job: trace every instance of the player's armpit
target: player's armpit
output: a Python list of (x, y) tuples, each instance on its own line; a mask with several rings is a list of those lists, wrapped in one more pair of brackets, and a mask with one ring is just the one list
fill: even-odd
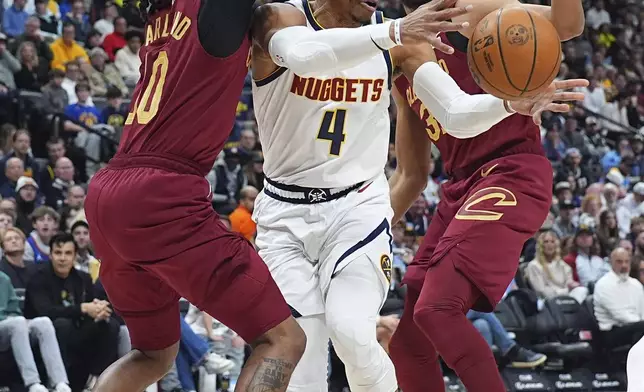
[(206, 51), (212, 56), (220, 58), (225, 58), (235, 54), (247, 37), (250, 24), (254, 0), (237, 0), (228, 2), (216, 0), (203, 0), (201, 4), (198, 15), (198, 19), (197, 23), (199, 40)]
[(396, 170), (389, 181), (391, 202), (394, 215), (392, 223), (397, 222), (404, 214), (425, 188), (430, 174), (431, 144), (425, 130), (425, 126), (418, 116), (412, 111), (404, 97), (394, 87), (392, 94), (396, 103), (397, 111), (396, 138), (395, 142), (397, 162)]

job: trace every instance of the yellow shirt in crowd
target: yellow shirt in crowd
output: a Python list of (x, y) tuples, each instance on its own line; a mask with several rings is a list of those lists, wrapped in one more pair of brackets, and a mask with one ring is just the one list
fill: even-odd
[(53, 42), (50, 46), (53, 53), (53, 59), (51, 63), (51, 68), (56, 69), (65, 70), (65, 64), (71, 61), (73, 61), (79, 58), (83, 58), (87, 62), (89, 62), (89, 58), (84, 48), (75, 42), (70, 45), (65, 44), (61, 37)]

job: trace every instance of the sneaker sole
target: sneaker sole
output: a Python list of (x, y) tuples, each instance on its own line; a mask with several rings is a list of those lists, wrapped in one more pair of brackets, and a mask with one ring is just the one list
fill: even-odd
[(547, 356), (544, 355), (537, 360), (530, 362), (512, 362), (511, 365), (514, 368), (526, 369), (527, 368), (533, 368), (537, 367), (541, 365), (547, 361)]

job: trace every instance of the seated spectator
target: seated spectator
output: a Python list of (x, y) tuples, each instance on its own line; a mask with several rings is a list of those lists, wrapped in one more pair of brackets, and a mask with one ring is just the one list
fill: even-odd
[(0, 271), (8, 275), (14, 288), (22, 289), (26, 289), (28, 283), (31, 277), (36, 271), (34, 261), (24, 260), (25, 240), (25, 235), (20, 229), (14, 228), (6, 229), (0, 238), (0, 244), (2, 248), (4, 256), (0, 261)]
[(66, 91), (62, 86), (65, 77), (65, 73), (58, 69), (54, 69), (49, 72), (49, 82), (42, 88), (43, 98), (43, 104), (45, 113), (50, 114), (62, 113), (69, 103), (69, 98)]
[(246, 182), (240, 162), (240, 155), (237, 147), (223, 150), (224, 156), (223, 163), (216, 162), (213, 171), (215, 175), (209, 178), (213, 192), (212, 202), (215, 210), (226, 215), (229, 215), (224, 213), (227, 208), (234, 209), (239, 198), (239, 192), (246, 184)]
[(24, 166), (23, 161), (19, 158), (15, 157), (11, 157), (6, 161), (5, 165), (5, 178), (4, 182), (0, 187), (0, 196), (3, 198), (15, 198), (17, 193), (19, 189), (17, 187), (19, 179), (24, 176)]
[(612, 270), (597, 282), (594, 294), (594, 312), (605, 343), (611, 347), (635, 344), (644, 334), (644, 288), (639, 281), (629, 276), (631, 265), (631, 258), (627, 251), (621, 248), (616, 248), (610, 256)]
[(0, 232), (5, 229), (12, 228), (15, 226), (16, 217), (15, 213), (14, 213), (10, 211), (0, 209)]
[[(25, 129), (19, 129), (12, 135), (12, 150), (0, 161), (0, 165), (4, 166), (6, 161), (12, 157), (17, 157), (23, 161), (24, 173), (21, 175), (33, 178), (37, 181), (37, 174), (40, 169), (38, 164), (31, 153), (31, 137), (29, 132)], [(4, 178), (0, 178), (0, 182), (4, 181)]]
[(65, 70), (65, 64), (72, 62), (77, 62), (80, 58), (86, 62), (89, 62), (89, 57), (83, 48), (75, 41), (76, 29), (73, 23), (65, 23), (63, 27), (62, 37), (53, 42), (50, 46), (53, 54), (53, 59), (51, 64), (51, 68), (57, 68), (55, 69)]
[(546, 355), (529, 350), (520, 346), (509, 336), (507, 331), (494, 313), (485, 313), (471, 310), (467, 312), (467, 317), (481, 334), (491, 348), (495, 344), (503, 357), (507, 359), (512, 367), (521, 368), (534, 368), (544, 363), (547, 359)]
[(44, 191), (46, 199), (45, 204), (57, 210), (63, 207), (69, 190), (73, 186), (75, 185), (74, 180), (74, 166), (71, 160), (66, 157), (61, 157), (55, 162), (54, 172), (55, 176), (49, 188)]
[(72, 390), (80, 390), (87, 383), (89, 374), (93, 378), (101, 374), (116, 358), (117, 343), (119, 331), (119, 323), (111, 317), (112, 311), (108, 302), (96, 299), (89, 274), (74, 269), (77, 247), (71, 234), (58, 234), (51, 239), (51, 263), (43, 264), (29, 281), (26, 292), (25, 315), (29, 318), (44, 316), (48, 317), (53, 321), (62, 354), (68, 373)]
[(123, 78), (125, 83), (129, 87), (134, 87), (138, 81), (140, 76), (139, 70), (141, 65), (141, 61), (139, 55), (139, 51), (141, 47), (143, 39), (143, 33), (133, 30), (125, 32), (126, 45), (116, 53), (115, 60), (115, 65)]
[(99, 123), (100, 114), (95, 106), (89, 104), (88, 100), (90, 96), (90, 88), (88, 84), (84, 83), (78, 83), (75, 87), (75, 91), (78, 101), (75, 103), (68, 105), (65, 109), (65, 114), (70, 121), (66, 121), (64, 125), (65, 131), (77, 133), (86, 132), (84, 128), (78, 124), (82, 124), (88, 127), (91, 127)]
[[(49, 36), (57, 37), (61, 32), (61, 25), (59, 17), (55, 14), (58, 13), (49, 9), (47, 0), (34, 0), (35, 4), (35, 11), (34, 15), (39, 19), (40, 25), (40, 30)], [(57, 3), (53, 1), (54, 4), (56, 4), (56, 8), (58, 7)]]
[(546, 231), (538, 236), (536, 250), (536, 258), (529, 263), (525, 271), (527, 280), (540, 298), (549, 299), (561, 295), (569, 295), (576, 299), (581, 304), (588, 294), (588, 289), (580, 285), (580, 283), (573, 280), (572, 268), (561, 259), (560, 247), (560, 243), (555, 234), (551, 231)]
[(63, 16), (63, 22), (71, 24), (75, 27), (75, 34), (74, 39), (79, 42), (85, 42), (89, 33), (91, 26), (89, 16), (86, 11), (85, 4), (82, 0), (73, 0), (71, 11)]
[[(77, 83), (81, 83), (84, 82), (84, 76), (81, 71), (81, 67), (80, 62), (75, 61), (65, 64), (65, 77), (62, 82), (61, 87), (66, 91), (68, 98), (69, 104), (74, 104), (78, 102), (78, 98), (76, 94), (75, 90)], [(92, 100), (90, 96), (87, 101), (87, 105), (92, 106), (94, 105)]]
[(599, 245), (596, 241), (593, 230), (587, 227), (581, 226), (578, 231), (575, 237), (576, 255), (574, 263), (581, 285), (590, 288), (603, 276), (610, 270), (610, 266), (605, 260), (598, 256), (599, 252)]
[(113, 64), (106, 62), (108, 58), (106, 53), (102, 48), (98, 47), (91, 50), (89, 54), (91, 63), (91, 67), (88, 67), (88, 72), (87, 76), (91, 90), (93, 96), (105, 96), (110, 87), (115, 87), (119, 89), (123, 95), (128, 94), (128, 90), (119, 72)]
[(28, 177), (21, 177), (16, 187), (17, 193), (16, 200), (16, 214), (17, 212), (16, 226), (26, 233), (31, 233), (33, 226), (31, 216), (34, 211), (41, 203), (38, 197), (38, 184), (32, 179)]
[(126, 46), (127, 42), (125, 35), (127, 31), (127, 23), (124, 17), (117, 17), (114, 21), (114, 31), (111, 33), (105, 36), (102, 46), (106, 53), (110, 62), (114, 62), (116, 54), (120, 49)]
[(104, 7), (103, 14), (103, 18), (95, 22), (93, 27), (104, 37), (110, 34), (114, 31), (114, 23), (115, 19), (119, 16), (118, 8), (114, 3), (110, 1), (106, 1)]
[(252, 214), (254, 207), (255, 200), (258, 194), (258, 190), (251, 186), (245, 186), (240, 191), (240, 200), (237, 207), (229, 216), (230, 221), (231, 223), (232, 231), (242, 234), (249, 241), (253, 242), (256, 234), (256, 225), (252, 218)]
[(17, 88), (36, 92), (40, 92), (42, 87), (48, 82), (49, 72), (49, 63), (37, 55), (35, 45), (29, 41), (25, 41), (19, 46), (17, 55), (21, 65), (21, 69), (13, 75), (14, 77)]
[(50, 207), (46, 206), (40, 206), (32, 213), (31, 218), (34, 229), (26, 239), (24, 259), (39, 264), (47, 263), (50, 259), (50, 251), (49, 242), (56, 233), (59, 225), (60, 217), (58, 213)]
[(31, 42), (34, 46), (37, 57), (39, 57), (42, 63), (46, 65), (48, 71), (49, 67), (49, 64), (53, 58), (53, 54), (49, 46), (41, 33), (41, 23), (37, 15), (30, 15), (26, 22), (24, 34), (17, 37), (12, 43), (10, 48), (12, 53), (17, 57), (20, 57), (18, 55), (20, 46), (25, 42)]
[(604, 210), (599, 217), (599, 223), (597, 231), (597, 237), (600, 245), (601, 253), (601, 257), (607, 257), (617, 245), (620, 240), (616, 217), (614, 212), (609, 210)]
[(74, 223), (79, 221), (83, 221), (81, 217), (84, 213), (85, 189), (78, 185), (73, 185), (68, 191), (64, 206), (60, 210), (61, 215), (60, 230), (64, 232), (70, 230)]
[(570, 236), (574, 235), (576, 231), (576, 226), (573, 219), (573, 215), (576, 208), (574, 204), (571, 200), (566, 199), (558, 202), (559, 216), (555, 220), (552, 229), (560, 239)]
[(107, 90), (106, 96), (107, 100), (107, 105), (101, 113), (101, 123), (113, 126), (118, 136), (121, 132), (128, 114), (128, 109), (126, 105), (123, 105), (123, 91), (111, 85)]
[(14, 0), (12, 5), (5, 10), (4, 11), (2, 25), (3, 31), (10, 37), (17, 37), (25, 32), (25, 24), (29, 16), (29, 15), (25, 10), (26, 0)]
[(7, 36), (0, 32), (0, 96), (4, 96), (16, 89), (14, 74), (19, 71), (21, 67), (20, 63), (10, 52), (7, 48)]
[(91, 245), (89, 233), (89, 224), (85, 221), (76, 221), (71, 227), (71, 233), (78, 246), (77, 259), (76, 258), (75, 268), (79, 269), (79, 270), (89, 274), (94, 282), (98, 279), (100, 263), (93, 255), (91, 249)]
[(29, 392), (46, 392), (50, 390), (42, 384), (32, 350), (30, 340), (37, 340), (51, 383), (55, 388), (55, 392), (71, 392), (53, 326), (51, 320), (45, 317), (40, 317), (27, 321), (22, 315), (18, 298), (8, 276), (0, 271), (0, 351), (11, 349), (21, 374), (25, 386)]
[(97, 31), (93, 29), (91, 29), (87, 37), (87, 41), (85, 43), (84, 47), (85, 49), (88, 53), (93, 49), (101, 47), (102, 39), (102, 35)]

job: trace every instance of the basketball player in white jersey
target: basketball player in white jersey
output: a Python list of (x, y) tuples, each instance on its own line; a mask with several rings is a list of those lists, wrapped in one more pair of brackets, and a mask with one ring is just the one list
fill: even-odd
[(392, 392), (398, 389), (392, 362), (376, 340), (376, 318), (385, 299), (391, 276), (391, 209), (388, 184), (384, 174), (390, 131), (389, 106), (393, 67), (389, 50), (399, 43), (430, 42), (440, 50), (451, 51), (435, 36), (441, 31), (455, 30), (463, 26), (446, 21), (468, 11), (464, 8), (451, 8), (456, 0), (437, 0), (396, 22), (385, 22), (372, 0), (292, 0), (284, 4), (271, 4), (260, 7), (255, 16), (252, 58), (254, 103), (264, 155), (265, 187), (255, 202), (254, 218), (257, 223), (256, 245), (307, 337), (307, 348), (291, 379), (288, 391), (327, 392), (328, 338), (344, 363), (351, 390), (355, 392)]

